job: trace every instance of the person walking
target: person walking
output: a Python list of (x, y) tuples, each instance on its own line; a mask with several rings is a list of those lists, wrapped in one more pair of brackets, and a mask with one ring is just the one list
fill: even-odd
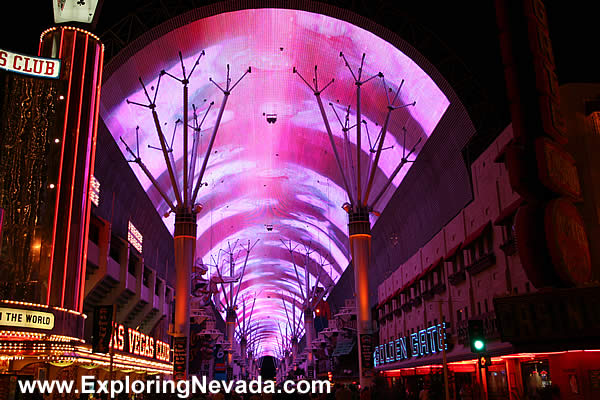
[(430, 399), (429, 392), (427, 385), (424, 385), (419, 394), (419, 400), (428, 400)]

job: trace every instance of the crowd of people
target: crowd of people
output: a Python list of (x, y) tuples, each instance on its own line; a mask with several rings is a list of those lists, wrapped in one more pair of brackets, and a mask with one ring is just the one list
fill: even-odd
[[(439, 400), (427, 385), (416, 388), (407, 387), (400, 383), (391, 386), (383, 379), (376, 379), (373, 386), (361, 389), (355, 384), (333, 384), (329, 393), (314, 393), (304, 394), (296, 393), (292, 394), (280, 393), (274, 393), (250, 394), (242, 395), (235, 393), (197, 394), (190, 397), (191, 400), (385, 400), (389, 399), (400, 400)], [(164, 395), (158, 398), (165, 399)], [(144, 400), (149, 400), (147, 395)], [(155, 400), (151, 396), (151, 400)]]
[[(191, 400), (386, 400), (390, 399), (397, 400), (445, 400), (445, 393), (437, 380), (420, 381), (412, 385), (406, 385), (400, 380), (396, 380), (391, 386), (385, 378), (376, 377), (372, 386), (360, 389), (356, 384), (332, 384), (329, 393), (290, 394), (284, 393), (281, 387), (277, 387), (279, 393), (245, 394), (232, 393), (194, 394), (187, 397)], [(80, 394), (79, 397), (65, 394), (52, 396), (37, 394), (21, 395), (16, 399), (23, 400), (30, 399), (34, 400), (59, 399), (102, 400), (109, 400), (109, 395), (86, 395)], [(522, 398), (524, 400), (561, 400), (560, 392), (555, 384), (544, 389), (533, 393), (526, 392)], [(115, 398), (119, 400), (133, 399), (138, 400), (173, 400), (182, 398), (175, 394), (146, 394), (130, 395), (122, 393)], [(459, 400), (481, 400), (481, 394), (476, 386), (467, 385), (462, 387), (451, 398)]]

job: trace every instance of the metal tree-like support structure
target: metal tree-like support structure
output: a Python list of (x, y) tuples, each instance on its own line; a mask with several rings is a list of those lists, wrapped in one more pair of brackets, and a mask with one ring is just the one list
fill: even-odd
[(247, 355), (249, 342), (251, 341), (250, 334), (254, 332), (258, 328), (258, 324), (252, 324), (252, 317), (257, 297), (256, 294), (253, 298), (251, 307), (248, 314), (246, 312), (246, 300), (242, 301), (242, 306), (241, 321), (238, 321), (238, 325), (236, 331), (236, 335), (240, 345), (240, 360), (241, 374), (242, 379), (246, 379), (247, 365)]
[(296, 315), (296, 308), (299, 308), (295, 297), (295, 293), (290, 292), (291, 303), (289, 312), (283, 292), (280, 296), (284, 308), (286, 317), (285, 337), (280, 325), (278, 325), (283, 342), (287, 342), (285, 348), (290, 350), (290, 355), (291, 357), (290, 364), (287, 364), (287, 356), (285, 359), (286, 363), (285, 370), (287, 370), (289, 366), (295, 365), (297, 359), (299, 343), (303, 333), (302, 319), (300, 315)]
[[(299, 245), (294, 246), (290, 240), (286, 245), (285, 241), (281, 240), (283, 244), (290, 253), (290, 257), (293, 265), (302, 303), (302, 308), (304, 321), (307, 356), (307, 368), (313, 366), (312, 342), (314, 338), (314, 312), (317, 306), (323, 298), (333, 286), (333, 281), (327, 286), (321, 281), (325, 265), (332, 265), (319, 254), (318, 271), (314, 285), (311, 285), (310, 279), (309, 266), (311, 260), (310, 255), (314, 252), (309, 245), (303, 244), (305, 252), (304, 269), (304, 283), (298, 271), (299, 267), (295, 264), (294, 253)], [(325, 287), (318, 287), (321, 282)], [(315, 376), (308, 376), (309, 380)]]
[[(196, 217), (203, 207), (196, 202), (199, 189), (202, 185), (211, 152), (228, 99), (232, 91), (251, 70), (250, 66), (241, 77), (232, 85), (228, 65), (224, 88), (210, 78), (209, 79), (224, 95), (195, 185), (193, 183), (197, 161), (199, 139), (202, 123), (205, 119), (213, 103), (207, 109), (202, 122), (198, 123), (195, 106), (193, 106), (194, 123), (192, 127), (194, 131), (191, 155), (188, 151), (188, 137), (189, 119), (188, 90), (189, 80), (204, 53), (202, 50), (188, 74), (180, 51), (179, 56), (182, 72), (182, 79), (172, 75), (164, 70), (160, 72), (154, 95), (152, 99), (140, 77), (139, 80), (149, 104), (143, 104), (127, 100), (127, 103), (150, 109), (160, 144), (158, 149), (162, 152), (175, 202), (169, 196), (143, 163), (139, 155), (139, 140), (136, 154), (122, 139), (127, 151), (135, 158), (129, 161), (137, 163), (169, 207), (168, 214), (175, 213), (174, 245), (176, 277), (175, 323), (173, 332), (176, 363), (174, 375), (176, 379), (185, 379), (187, 375), (189, 355), (189, 347), (191, 276), (196, 244)], [(168, 144), (163, 133), (156, 107), (161, 78), (165, 75), (181, 83), (183, 88), (183, 134), (182, 138), (183, 162), (182, 171), (178, 171), (173, 154), (173, 140)], [(179, 179), (180, 172), (182, 177), (182, 183)], [(180, 121), (175, 124), (175, 129)], [(136, 140), (138, 134), (136, 129)]]
[(249, 375), (251, 379), (255, 379), (258, 375), (258, 371), (259, 367), (256, 358), (255, 360), (255, 355), (262, 353), (262, 348), (261, 344), (263, 340), (270, 337), (270, 333), (261, 331), (262, 325), (258, 322), (254, 323), (249, 331), (247, 341), (248, 350), (247, 355), (247, 360), (249, 361), (247, 370)]
[[(404, 130), (404, 146), (401, 160), (373, 201), (369, 202), (376, 172), (382, 152), (392, 111), (410, 106), (415, 106), (416, 102), (396, 105), (404, 81), (403, 79), (395, 93), (386, 86), (384, 75), (380, 72), (363, 80), (363, 70), (365, 54), (363, 54), (359, 68), (355, 73), (341, 51), (340, 55), (349, 71), (356, 89), (356, 124), (349, 127), (349, 107), (345, 124), (339, 119), (347, 146), (349, 171), (344, 170), (332, 131), (320, 94), (333, 83), (334, 78), (323, 87), (319, 88), (317, 76), (317, 66), (315, 66), (312, 86), (294, 67), (292, 72), (297, 74), (313, 93), (316, 99), (344, 185), (349, 201), (342, 206), (349, 216), (349, 236), (355, 279), (355, 293), (357, 305), (357, 325), (359, 349), (359, 370), (361, 387), (370, 386), (372, 373), (371, 345), (373, 329), (368, 297), (369, 289), (368, 273), (371, 248), (371, 227), (369, 215), (374, 209), (404, 165), (412, 161), (407, 158), (415, 151), (421, 139), (406, 154), (406, 130)], [(361, 112), (361, 91), (363, 85), (375, 78), (380, 78), (383, 84), (387, 101), (387, 111), (385, 119), (377, 138), (372, 143), (367, 130), (371, 149), (370, 153), (376, 155), (365, 169), (361, 164), (361, 129), (363, 122)], [(353, 160), (347, 138), (351, 128), (356, 130), (356, 156)], [(352, 186), (349, 184), (346, 171), (350, 173)], [(363, 177), (368, 178), (363, 192)]]
[(282, 334), (282, 338), (280, 341), (278, 336), (276, 339), (277, 343), (276, 352), (276, 366), (277, 370), (276, 374), (276, 378), (278, 382), (283, 380), (284, 375), (286, 367), (286, 361), (288, 350), (286, 346), (285, 339)]
[[(232, 246), (229, 242), (227, 251), (221, 249), (218, 254), (217, 259), (211, 256), (218, 275), (225, 303), (221, 302), (221, 306), (226, 310), (226, 333), (229, 346), (228, 359), (228, 368), (233, 368), (233, 358), (235, 335), (235, 326), (237, 318), (236, 310), (238, 298), (246, 268), (250, 252), (256, 245), (260, 239), (257, 239), (252, 246), (249, 239), (246, 247), (241, 245), (242, 248), (236, 254), (236, 250), (238, 243), (237, 239)], [(219, 260), (221, 252), (227, 254), (227, 259), (222, 260), (229, 265), (229, 277), (223, 277), (219, 265)], [(239, 276), (234, 276), (235, 266), (241, 252), (246, 252), (241, 272)], [(229, 291), (225, 292), (225, 285), (228, 285)]]

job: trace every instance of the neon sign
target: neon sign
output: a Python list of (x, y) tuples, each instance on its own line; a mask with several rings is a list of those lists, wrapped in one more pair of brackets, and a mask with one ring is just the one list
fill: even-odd
[(142, 254), (143, 235), (142, 237), (142, 235), (136, 227), (129, 220), (128, 229), (128, 240), (131, 245), (141, 254)]
[(377, 346), (373, 354), (374, 363), (375, 367), (383, 364), (406, 360), (415, 357), (420, 357), (437, 353), (447, 350), (446, 331), (446, 327), (445, 322), (427, 328), (403, 337), (392, 340), (390, 342)]
[(94, 205), (99, 206), (100, 196), (100, 184), (96, 177), (92, 175), (91, 177), (90, 196), (91, 201)]
[(114, 323), (113, 326), (113, 335), (111, 339), (110, 346), (116, 350), (126, 352), (135, 355), (150, 358), (155, 358), (161, 361), (169, 362), (170, 358), (170, 345), (164, 342), (151, 337), (131, 328), (126, 328), (121, 324)]

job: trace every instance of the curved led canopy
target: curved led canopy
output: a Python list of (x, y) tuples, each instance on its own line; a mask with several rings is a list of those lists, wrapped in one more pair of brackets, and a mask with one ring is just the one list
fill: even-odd
[[(340, 206), (348, 200), (314, 95), (292, 71), (293, 67), (311, 77), (317, 64), (321, 81), (336, 80), (322, 95), (342, 161), (350, 176), (356, 153), (356, 135), (353, 129), (345, 139), (333, 109), (343, 120), (350, 105), (349, 120), (355, 121), (355, 89), (351, 75), (339, 55), (342, 50), (351, 65), (360, 65), (362, 54), (366, 53), (363, 77), (383, 72), (387, 87), (395, 92), (403, 80), (399, 103), (417, 103), (392, 113), (374, 184), (374, 194), (381, 189), (403, 156), (403, 145), (412, 146), (420, 137), (425, 143), (449, 106), (448, 98), (422, 68), (396, 47), (369, 32), (351, 24), (328, 16), (296, 10), (276, 9), (255, 9), (224, 13), (194, 21), (155, 38), (115, 69), (103, 86), (101, 116), (127, 158), (119, 137), (138, 148), (142, 160), (165, 191), (170, 185), (162, 153), (156, 149), (158, 140), (149, 110), (127, 104), (126, 99), (146, 103), (138, 78), (143, 80), (151, 95), (158, 89), (156, 107), (168, 142), (174, 133), (173, 155), (180, 172), (182, 165), (181, 124), (175, 129), (176, 121), (183, 118), (181, 83), (164, 77), (157, 89), (160, 70), (179, 76), (182, 70), (177, 52), (182, 51), (185, 65), (193, 65), (201, 51), (205, 51), (190, 81), (190, 110), (193, 103), (201, 116), (212, 100), (216, 103), (204, 122), (199, 139), (198, 158), (204, 156), (221, 98), (220, 92), (209, 81), (209, 77), (224, 87), (225, 66), (229, 63), (233, 76), (238, 76), (251, 65), (252, 71), (229, 98), (198, 198), (204, 209), (198, 216), (197, 256), (206, 262), (229, 242), (261, 239), (250, 255), (239, 298), (249, 302), (258, 295), (253, 320), (260, 321), (261, 344), (258, 356), (275, 354), (278, 337), (285, 328), (286, 315), (280, 297), (299, 299), (299, 291), (290, 253), (280, 240), (300, 245), (292, 255), (297, 264), (304, 265), (303, 243), (314, 249), (308, 270), (313, 285), (318, 274), (317, 256), (326, 257), (330, 263), (323, 272), (322, 285), (333, 286), (348, 264), (347, 214)], [(368, 165), (387, 110), (386, 94), (382, 80), (377, 78), (362, 89), (362, 166)], [(136, 164), (131, 164), (134, 172), (161, 214), (169, 208)], [(377, 206), (382, 211), (411, 164), (407, 164)], [(172, 229), (174, 221), (172, 216), (163, 220)], [(134, 133), (139, 125), (139, 144)], [(192, 134), (187, 148), (192, 149)]]

